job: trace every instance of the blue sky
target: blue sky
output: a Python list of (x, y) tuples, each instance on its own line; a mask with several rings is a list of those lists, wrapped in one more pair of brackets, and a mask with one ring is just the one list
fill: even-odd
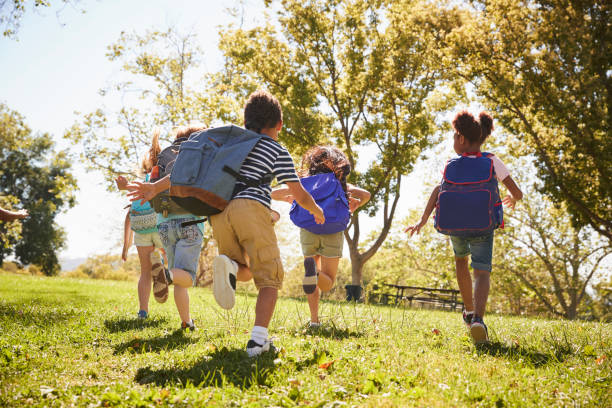
[[(26, 117), (27, 123), (33, 130), (52, 134), (59, 147), (75, 149), (62, 139), (63, 132), (75, 122), (75, 111), (88, 112), (102, 105), (102, 99), (97, 92), (120, 74), (120, 65), (107, 61), (105, 54), (107, 46), (117, 40), (122, 31), (144, 32), (149, 29), (164, 29), (172, 25), (194, 32), (198, 37), (205, 56), (205, 68), (211, 71), (218, 70), (221, 60), (217, 47), (218, 26), (235, 21), (226, 11), (227, 6), (235, 6), (239, 2), (225, 1), (168, 1), (154, 0), (106, 1), (84, 0), (80, 3), (85, 13), (68, 6), (60, 10), (53, 8), (36, 12), (29, 11), (22, 21), (17, 40), (0, 38), (0, 54), (3, 62), (0, 66), (0, 76), (3, 80), (0, 86), (0, 100)], [(84, 166), (76, 161), (74, 171), (79, 182), (78, 205), (58, 217), (58, 223), (67, 231), (67, 246), (61, 253), (60, 258), (80, 258), (117, 249), (122, 235), (121, 231), (124, 213), (122, 208), (127, 202), (125, 196), (107, 192), (101, 175), (84, 172)], [(404, 184), (398, 214), (405, 215), (409, 208), (422, 204), (422, 178), (433, 179), (438, 176), (431, 173), (431, 166), (420, 166), (418, 173), (408, 178)], [(260, 0), (250, 0), (245, 3), (245, 26), (264, 19)], [(373, 228), (378, 224), (373, 218), (365, 223), (366, 230)], [(286, 209), (281, 205), (279, 209), (286, 213)]]

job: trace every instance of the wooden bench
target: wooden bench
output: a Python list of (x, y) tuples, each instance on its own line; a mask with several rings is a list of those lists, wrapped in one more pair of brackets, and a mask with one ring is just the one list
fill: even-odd
[(388, 287), (391, 291), (380, 293), (379, 303), (389, 304), (392, 299), (395, 305), (399, 305), (407, 301), (409, 306), (413, 306), (413, 302), (423, 305), (426, 304), (451, 310), (463, 309), (463, 303), (458, 300), (459, 291), (454, 289), (443, 289), (409, 286), (390, 284), (383, 284), (383, 286)]

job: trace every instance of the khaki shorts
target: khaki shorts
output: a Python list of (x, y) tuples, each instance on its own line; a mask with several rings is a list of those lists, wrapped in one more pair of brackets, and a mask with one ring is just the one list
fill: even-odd
[(236, 199), (231, 201), (222, 213), (210, 217), (214, 238), (217, 242), (219, 253), (225, 255), (239, 263), (249, 266), (254, 279), (255, 284), (258, 289), (266, 287), (281, 288), (284, 276), (284, 272), (271, 216), (269, 208), (254, 200), (246, 199)]
[(164, 248), (160, 238), (159, 233), (156, 231), (151, 233), (144, 233), (134, 232), (134, 245), (138, 247), (142, 247), (151, 246), (158, 248)]
[(303, 255), (307, 257), (318, 255), (329, 258), (338, 258), (342, 257), (344, 238), (343, 231), (331, 234), (315, 234), (307, 230), (300, 228), (300, 239)]

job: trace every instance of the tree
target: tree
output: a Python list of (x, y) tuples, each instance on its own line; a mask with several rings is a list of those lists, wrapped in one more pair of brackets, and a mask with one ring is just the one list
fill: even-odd
[(362, 209), (371, 215), (382, 209), (382, 228), (366, 249), (362, 247), (359, 212), (355, 213), (345, 235), (350, 250), (353, 284), (360, 284), (364, 265), (378, 250), (389, 233), (398, 203), (402, 175), (409, 173), (422, 150), (431, 145), (438, 127), (435, 122), (436, 111), (446, 108), (448, 100), (435, 90), (444, 80), (449, 92), (455, 89), (447, 76), (436, 43), (456, 25), (456, 19), (447, 17), (456, 14), (456, 10), (438, 9), (428, 2), (409, 1), (395, 2), (358, 0), (311, 1), (285, 0), (281, 3), (277, 24), (270, 23), (250, 30), (233, 27), (221, 33), (220, 47), (225, 57), (225, 76), (219, 80), (233, 95), (242, 95), (256, 84), (263, 84), (280, 100), (284, 114), (284, 127), (279, 139), (296, 155), (316, 144), (334, 142), (343, 148), (354, 170), (349, 181), (372, 192), (372, 201)]
[[(89, 113), (81, 114), (79, 119), (64, 136), (82, 147), (81, 157), (90, 170), (101, 171), (107, 180), (109, 188), (114, 188), (113, 179), (120, 174), (133, 174), (150, 146), (153, 129), (159, 127), (167, 131), (190, 122), (199, 120), (207, 124), (226, 112), (218, 96), (209, 97), (201, 91), (208, 88), (209, 78), (200, 79), (199, 64), (203, 54), (196, 44), (196, 37), (182, 34), (171, 28), (164, 32), (150, 31), (143, 35), (122, 33), (118, 41), (108, 47), (107, 56), (109, 60), (121, 63), (123, 71), (127, 76), (99, 92), (112, 101), (113, 97), (120, 99), (120, 109), (114, 110), (101, 108)], [(167, 133), (162, 133), (162, 139), (169, 141)]]
[[(222, 87), (217, 88), (215, 75), (205, 74), (200, 71), (200, 62), (203, 57), (202, 52), (197, 46), (197, 38), (193, 35), (180, 33), (172, 28), (165, 31), (150, 31), (142, 35), (122, 33), (118, 41), (108, 47), (106, 57), (121, 64), (123, 73), (122, 79), (99, 92), (112, 101), (114, 97), (121, 101), (119, 109), (113, 110), (102, 107), (92, 112), (81, 114), (77, 122), (66, 133), (64, 137), (82, 148), (81, 157), (91, 171), (100, 171), (106, 178), (108, 189), (116, 188), (113, 179), (119, 174), (130, 174), (136, 177), (140, 162), (149, 148), (154, 127), (160, 127), (168, 132), (162, 134), (162, 139), (169, 143), (169, 130), (198, 120), (208, 125), (216, 119), (233, 122), (239, 121), (240, 101), (225, 98)], [(210, 244), (211, 233), (206, 229), (197, 283), (202, 286), (211, 283), (206, 272), (210, 267), (214, 250)]]
[[(50, 0), (35, 0), (29, 1), (23, 0), (0, 0), (0, 27), (3, 32), (3, 36), (10, 38), (15, 38), (20, 27), (20, 21), (27, 9), (29, 3), (35, 11), (52, 5)], [(61, 0), (61, 2), (55, 2), (60, 3), (64, 6), (70, 5), (75, 6), (81, 0)]]
[(455, 69), (459, 76), (472, 82), (483, 103), (494, 112), (505, 128), (519, 137), (518, 153), (535, 155), (540, 176), (544, 182), (541, 190), (558, 202), (564, 202), (577, 229), (587, 225), (612, 241), (612, 140), (610, 136), (612, 93), (612, 76), (609, 71), (612, 58), (612, 35), (610, 3), (602, 0), (534, 0), (488, 0), (470, 2), (475, 6), (474, 18), (444, 42), (456, 62)]
[[(22, 229), (20, 220), (15, 220), (11, 222), (0, 222), (0, 266), (3, 260), (7, 255), (11, 254), (14, 247), (22, 237), (21, 233)], [(0, 207), (9, 210), (14, 210), (19, 204), (19, 200), (13, 196), (2, 196), (0, 198)]]
[(511, 213), (504, 214), (513, 227), (499, 231), (504, 253), (496, 252), (496, 258), (502, 262), (495, 262), (494, 267), (517, 278), (523, 289), (534, 294), (540, 304), (551, 314), (574, 320), (578, 315), (583, 303), (588, 297), (587, 288), (599, 279), (609, 268), (601, 268), (603, 262), (612, 252), (612, 247), (607, 239), (597, 234), (589, 227), (576, 228), (572, 226), (565, 208), (556, 208), (549, 199), (534, 192), (528, 192), (519, 206)]
[[(46, 275), (56, 274), (59, 268), (57, 252), (63, 245), (65, 241), (63, 230), (55, 224), (55, 218), (61, 211), (74, 205), (75, 201), (76, 180), (70, 172), (71, 164), (65, 151), (54, 151), (54, 145), (49, 134), (34, 135), (24, 122), (24, 118), (16, 112), (11, 110), (5, 104), (0, 104), (0, 194), (13, 197), (19, 201), (23, 207), (29, 211), (29, 215), (22, 223), (22, 240), (13, 243), (14, 253), (22, 264), (39, 264)], [(10, 251), (0, 249), (0, 263)]]

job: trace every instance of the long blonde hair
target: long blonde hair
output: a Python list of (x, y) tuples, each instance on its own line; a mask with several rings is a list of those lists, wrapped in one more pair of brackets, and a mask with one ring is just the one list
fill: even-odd
[(153, 167), (157, 162), (157, 158), (160, 152), (161, 152), (161, 148), (159, 143), (159, 139), (161, 131), (160, 128), (155, 128), (153, 132), (153, 136), (149, 150), (143, 159), (141, 166), (141, 171), (145, 174), (150, 173)]
[[(143, 174), (148, 174), (157, 163), (158, 154), (162, 151), (159, 141), (161, 131), (159, 127), (154, 129), (150, 147), (141, 164), (141, 168), (140, 169)], [(178, 127), (173, 130), (173, 140), (182, 137), (187, 137), (193, 133), (206, 129), (206, 125), (200, 122), (191, 122), (187, 125)]]

